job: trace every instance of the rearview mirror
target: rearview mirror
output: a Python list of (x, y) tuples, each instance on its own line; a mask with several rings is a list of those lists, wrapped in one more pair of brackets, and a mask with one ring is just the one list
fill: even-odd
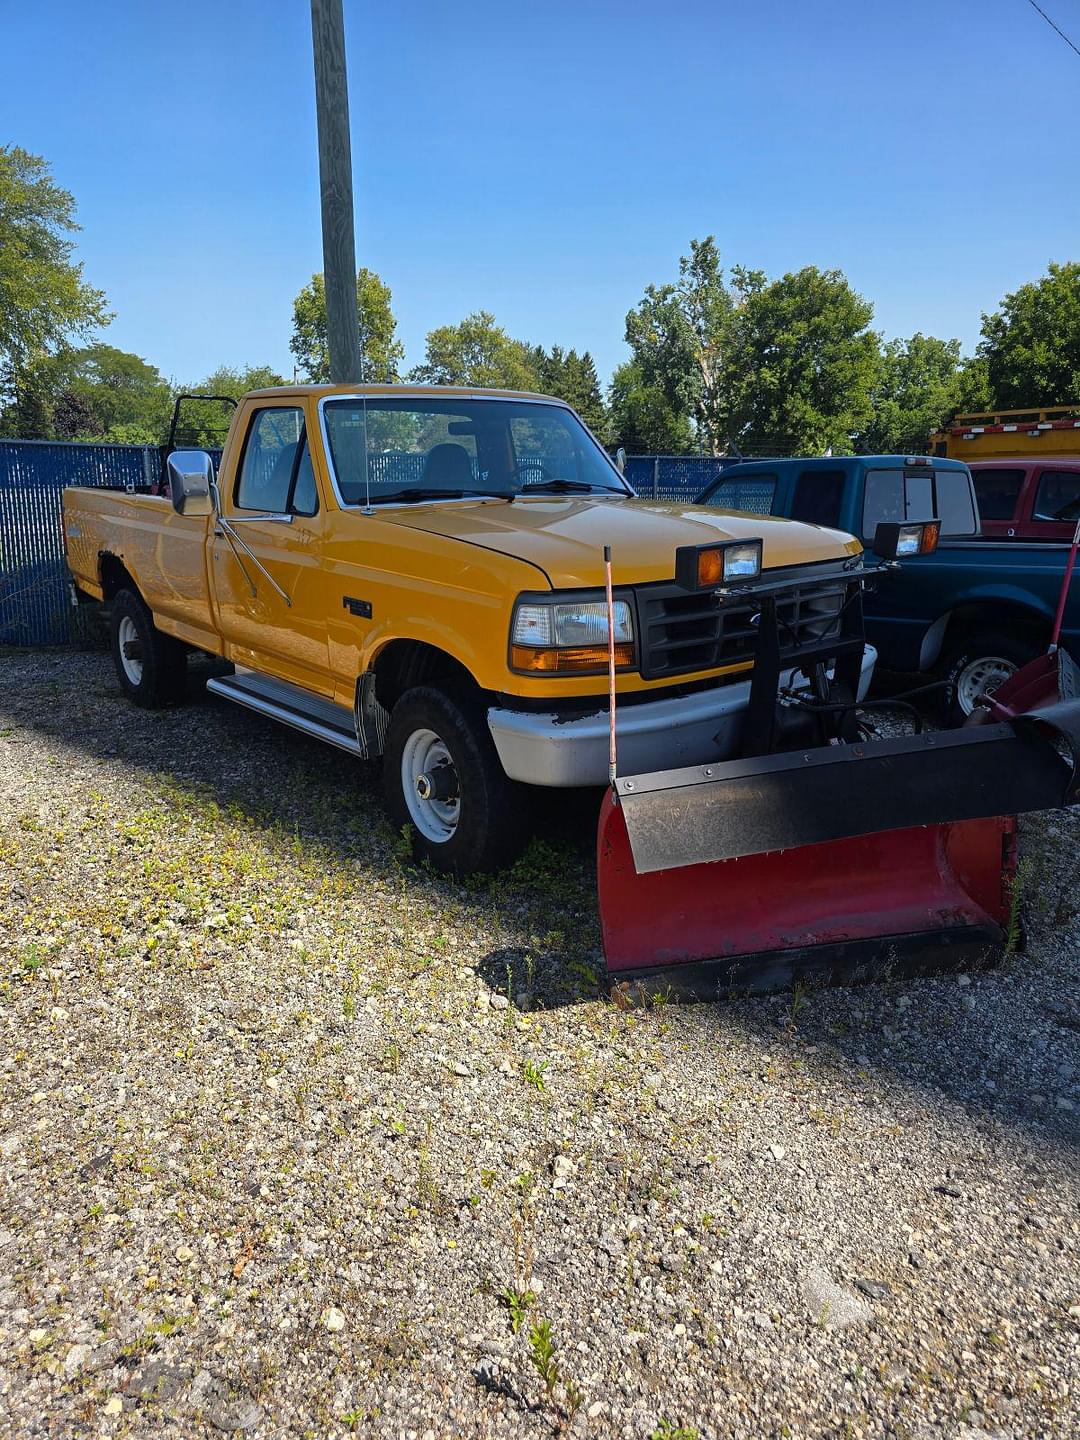
[(167, 468), (170, 496), (174, 510), (180, 515), (195, 516), (205, 516), (213, 513), (214, 466), (210, 456), (206, 452), (197, 450), (177, 450), (168, 457)]
[(875, 529), (873, 549), (876, 554), (887, 560), (902, 559), (933, 552), (937, 547), (940, 529), (940, 521), (934, 521), (901, 523), (897, 522), (880, 522)]
[(616, 467), (621, 474), (625, 473), (625, 469), (627, 457), (626, 451), (623, 446), (619, 446), (615, 454), (615, 463)]

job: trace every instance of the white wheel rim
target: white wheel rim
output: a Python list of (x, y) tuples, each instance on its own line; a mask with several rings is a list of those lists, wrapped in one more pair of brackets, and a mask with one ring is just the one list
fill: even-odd
[(143, 662), (138, 653), (141, 649), (141, 643), (136, 626), (130, 617), (124, 616), (120, 621), (118, 629), (118, 644), (121, 663), (126, 676), (131, 683), (136, 686), (140, 684), (143, 673)]
[(1017, 666), (1006, 658), (997, 656), (983, 656), (969, 662), (957, 676), (956, 689), (958, 703), (964, 715), (970, 715), (980, 697), (995, 690), (1017, 671)]
[(448, 766), (456, 779), (456, 774), (449, 751), (438, 735), (430, 729), (418, 729), (409, 736), (403, 748), (401, 762), (401, 784), (411, 820), (424, 838), (439, 845), (448, 842), (456, 832), (460, 811), (460, 798), (443, 800), (433, 797), (424, 798), (418, 788), (426, 777), (441, 767)]

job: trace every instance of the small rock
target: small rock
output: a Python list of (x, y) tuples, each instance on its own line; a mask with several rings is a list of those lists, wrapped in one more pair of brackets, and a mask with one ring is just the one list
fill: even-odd
[(69, 1378), (78, 1373), (86, 1364), (92, 1353), (92, 1349), (90, 1345), (83, 1343), (72, 1345), (67, 1354), (64, 1361), (64, 1371)]
[(855, 1278), (854, 1283), (856, 1288), (871, 1299), (882, 1301), (890, 1301), (894, 1298), (891, 1289), (887, 1283), (867, 1278)]
[(907, 1257), (908, 1263), (913, 1268), (918, 1269), (922, 1268), (924, 1261), (922, 1253), (915, 1249), (909, 1249)]
[(1059, 1110), (1066, 1111), (1071, 1111), (1075, 1108), (1073, 1102), (1069, 1099), (1060, 1095), (1056, 1101), (1056, 1106)]
[(346, 1322), (346, 1317), (340, 1309), (334, 1306), (329, 1306), (324, 1311), (321, 1318), (324, 1326), (329, 1332), (339, 1332), (344, 1329)]
[(123, 1403), (121, 1397), (117, 1395), (112, 1395), (103, 1407), (103, 1412), (105, 1416), (112, 1418), (121, 1415), (123, 1408)]
[(588, 1408), (587, 1414), (589, 1419), (597, 1419), (607, 1413), (608, 1407), (605, 1402), (599, 1400), (592, 1403)]
[(957, 1199), (962, 1198), (962, 1191), (952, 1184), (943, 1182), (934, 1186), (935, 1192)]
[(215, 1404), (207, 1413), (207, 1418), (216, 1429), (223, 1431), (242, 1431), (254, 1428), (262, 1418), (262, 1411), (260, 1406), (250, 1398), (244, 1398), (235, 1401)]
[(963, 988), (969, 987), (971, 984), (971, 978), (967, 975), (962, 974), (957, 977), (957, 983), (958, 987)]
[(508, 997), (502, 994), (495, 994), (490, 997), (490, 1004), (492, 1009), (499, 1010), (506, 1010), (509, 1006), (509, 1001)]
[(174, 1254), (177, 1261), (181, 1263), (186, 1263), (190, 1261), (194, 1258), (194, 1252), (191, 1247), (181, 1244), (175, 1248)]
[(830, 1276), (818, 1267), (813, 1267), (807, 1274), (803, 1283), (804, 1297), (814, 1320), (830, 1331), (840, 1330), (867, 1323), (873, 1319), (873, 1311), (865, 1302), (832, 1280)]
[(565, 1179), (573, 1173), (575, 1167), (573, 1161), (568, 1157), (564, 1155), (557, 1155), (554, 1160), (553, 1165), (554, 1176)]
[(456, 1061), (449, 1064), (448, 1068), (455, 1076), (463, 1078), (470, 1076), (471, 1072), (470, 1068), (462, 1062)]
[(769, 1315), (763, 1312), (755, 1312), (751, 1318), (753, 1325), (757, 1328), (764, 1331), (770, 1331), (775, 1328), (774, 1323)]
[(784, 1159), (786, 1154), (785, 1148), (777, 1144), (772, 1144), (768, 1147), (769, 1153), (774, 1160), (778, 1162)]

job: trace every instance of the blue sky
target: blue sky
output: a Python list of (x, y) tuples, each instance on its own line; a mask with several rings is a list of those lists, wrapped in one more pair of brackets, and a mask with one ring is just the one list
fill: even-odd
[[(1080, 61), (1024, 0), (801, 0), (567, 0), (378, 4), (345, 0), (359, 258), (389, 282), (409, 364), (421, 359), (426, 330), (486, 307), (517, 337), (591, 349), (605, 378), (624, 357), (623, 318), (648, 283), (672, 277), (691, 237), (716, 234), (724, 259), (780, 273), (807, 264), (840, 268), (875, 307), (875, 325), (888, 336), (920, 330), (976, 343), (981, 311), (1055, 260), (1079, 258), (1080, 195), (1075, 162), (1080, 115)], [(272, 363), (288, 374), (291, 297), (322, 263), (308, 0), (77, 0), (5, 7), (0, 139), (44, 155), (77, 201), (86, 278), (105, 289), (116, 317), (106, 337), (184, 381), (220, 364)], [(1049, 0), (1042, 6), (1080, 44), (1080, 2)]]

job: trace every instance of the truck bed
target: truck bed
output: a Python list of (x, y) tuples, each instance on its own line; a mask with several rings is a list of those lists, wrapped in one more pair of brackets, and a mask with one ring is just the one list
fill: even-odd
[(68, 487), (63, 495), (63, 518), (68, 564), (77, 588), (97, 600), (106, 599), (121, 566), (135, 579), (138, 591), (153, 612), (158, 627), (199, 648), (220, 654), (221, 646), (211, 606), (207, 567), (208, 517), (180, 516), (165, 497), (81, 487)]

